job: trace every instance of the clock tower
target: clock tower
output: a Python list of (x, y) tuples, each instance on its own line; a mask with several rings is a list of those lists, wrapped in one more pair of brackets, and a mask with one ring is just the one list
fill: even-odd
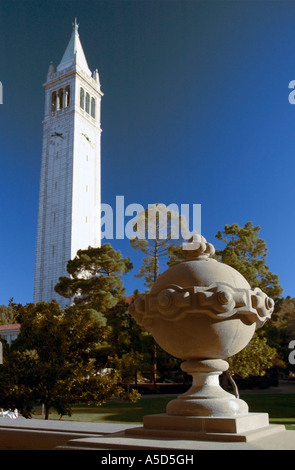
[(49, 302), (55, 298), (63, 309), (69, 302), (55, 292), (54, 287), (61, 276), (67, 275), (66, 266), (68, 260), (75, 257), (77, 250), (100, 246), (101, 164), (101, 125), (100, 121), (102, 93), (100, 87), (99, 75), (97, 70), (91, 73), (88, 66), (79, 37), (78, 26), (75, 20), (71, 37), (60, 63), (56, 68), (50, 64), (45, 85), (45, 106), (43, 126), (42, 158), (39, 196), (34, 291), (34, 302), (42, 301)]

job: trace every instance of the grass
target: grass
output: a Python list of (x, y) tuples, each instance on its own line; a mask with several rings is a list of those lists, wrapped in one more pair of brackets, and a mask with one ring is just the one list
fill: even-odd
[[(112, 400), (107, 403), (100, 406), (89, 406), (82, 404), (75, 405), (72, 410), (72, 417), (64, 416), (63, 420), (81, 421), (90, 422), (106, 422), (129, 423), (142, 423), (143, 416), (147, 414), (153, 414), (165, 412), (166, 404), (172, 399), (177, 397), (175, 396), (165, 396), (158, 395), (154, 396), (142, 396), (138, 402), (136, 403), (123, 402), (118, 400)], [(50, 419), (59, 419), (59, 415), (53, 412), (50, 415)], [(35, 419), (41, 417), (39, 408), (36, 415), (32, 415)]]
[[(71, 417), (65, 415), (62, 419), (66, 421), (103, 422), (132, 423), (136, 424), (141, 423), (144, 415), (164, 413), (167, 403), (175, 397), (174, 395), (165, 396), (157, 395), (142, 396), (140, 400), (136, 403), (130, 403), (114, 400), (100, 406), (74, 405), (73, 412)], [(295, 394), (249, 394), (243, 393), (240, 397), (248, 403), (250, 412), (264, 412), (269, 414), (271, 424), (284, 424), (288, 430), (295, 430)], [(49, 419), (60, 419), (59, 415), (52, 412)], [(40, 411), (36, 409), (36, 413), (32, 418), (42, 418)]]
[(284, 424), (286, 427), (286, 429), (295, 430), (295, 394), (265, 394), (261, 393), (257, 394), (248, 394), (244, 393), (246, 394), (241, 394), (241, 398), (246, 401), (249, 407), (249, 412), (264, 412), (269, 414), (270, 422), (272, 424)]

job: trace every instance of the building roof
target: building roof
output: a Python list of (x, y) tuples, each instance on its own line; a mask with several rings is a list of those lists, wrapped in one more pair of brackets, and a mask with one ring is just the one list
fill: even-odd
[(0, 332), (7, 331), (13, 331), (11, 330), (15, 331), (19, 330), (21, 326), (19, 323), (13, 323), (15, 324), (10, 324), (0, 325)]
[(91, 76), (91, 72), (88, 66), (87, 62), (80, 40), (78, 30), (79, 24), (78, 26), (77, 22), (75, 18), (75, 22), (73, 25), (73, 29), (71, 37), (67, 47), (60, 63), (57, 67), (57, 71), (61, 71), (65, 68), (69, 67), (75, 63), (80, 66), (82, 70)]
[(132, 302), (133, 296), (134, 295), (130, 295), (126, 297), (125, 298), (125, 302), (129, 304)]

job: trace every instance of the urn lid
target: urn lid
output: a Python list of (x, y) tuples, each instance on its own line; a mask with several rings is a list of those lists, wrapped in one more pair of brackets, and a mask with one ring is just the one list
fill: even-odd
[(151, 293), (155, 294), (159, 291), (171, 284), (175, 284), (183, 288), (193, 287), (208, 287), (213, 284), (218, 283), (225, 283), (235, 288), (251, 289), (248, 281), (235, 269), (214, 259), (215, 249), (211, 243), (208, 243), (204, 237), (199, 235), (196, 239), (192, 239), (182, 246), (182, 252), (185, 259), (178, 264), (168, 269), (158, 277), (152, 288)]

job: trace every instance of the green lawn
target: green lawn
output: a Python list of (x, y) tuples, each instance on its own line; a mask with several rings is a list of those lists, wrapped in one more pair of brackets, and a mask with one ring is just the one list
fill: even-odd
[[(74, 406), (72, 416), (63, 416), (63, 420), (83, 421), (94, 422), (107, 422), (130, 423), (141, 423), (144, 415), (149, 414), (153, 414), (165, 412), (166, 404), (172, 399), (177, 397), (175, 396), (165, 396), (158, 395), (154, 396), (142, 396), (137, 403), (121, 402), (123, 401), (112, 400), (107, 403), (100, 406), (88, 406), (83, 404)], [(59, 415), (53, 412), (50, 415), (50, 419), (59, 419)], [(38, 414), (32, 416), (35, 418), (43, 417), (39, 415), (41, 410), (37, 410)]]
[(275, 424), (285, 424), (286, 428), (291, 430), (295, 430), (295, 394), (265, 394), (261, 393), (257, 394), (241, 394), (241, 398), (246, 401), (249, 406), (249, 412), (265, 412), (269, 414), (270, 419), (270, 423)]
[[(61, 419), (65, 420), (97, 422), (142, 423), (142, 419), (144, 415), (149, 414), (163, 413), (168, 402), (176, 396), (166, 396), (156, 395), (154, 396), (142, 396), (140, 400), (136, 403), (129, 403), (113, 400), (99, 407), (82, 405), (74, 405), (73, 412), (71, 417), (65, 416)], [(288, 430), (295, 430), (295, 394), (248, 394), (244, 393), (240, 396), (248, 403), (250, 412), (265, 412), (269, 413), (271, 423), (284, 424)], [(40, 410), (36, 410), (36, 414), (33, 415), (34, 418), (43, 418), (40, 414)], [(52, 412), (49, 419), (59, 419), (58, 415)]]

